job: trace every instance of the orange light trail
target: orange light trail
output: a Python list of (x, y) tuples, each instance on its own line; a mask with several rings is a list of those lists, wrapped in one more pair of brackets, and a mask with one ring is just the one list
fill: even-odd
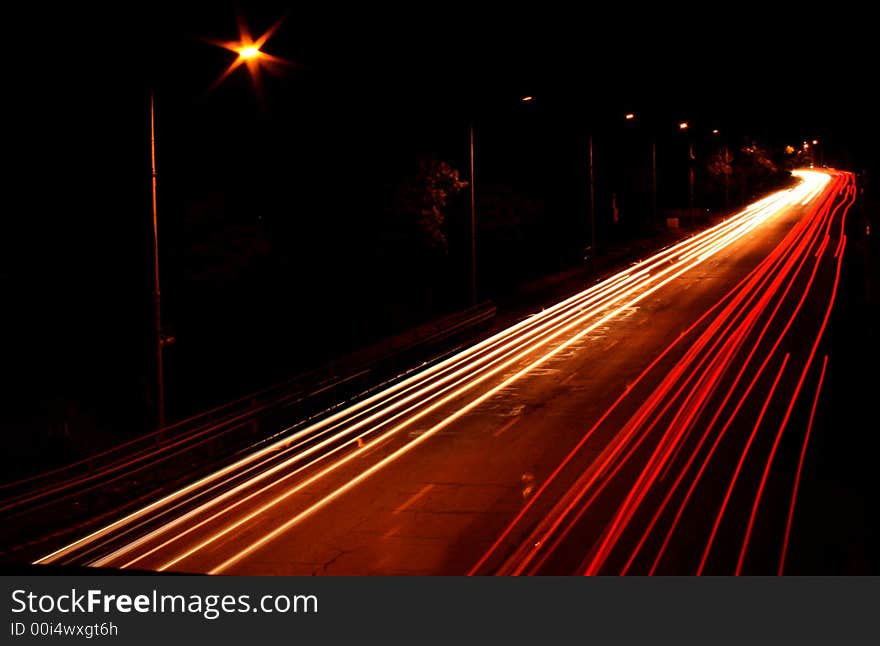
[[(631, 267), (440, 362), (428, 366), (371, 395), (341, 407), (317, 421), (289, 429), (279, 439), (237, 461), (36, 561), (40, 563), (60, 562), (95, 548), (104, 540), (161, 514), (170, 518), (155, 529), (90, 562), (94, 566), (120, 563), (126, 568), (161, 550), (169, 549), (202, 528), (227, 516), (230, 520), (188, 547), (183, 546), (158, 569), (172, 568), (237, 529), (244, 528), (297, 493), (343, 471), (364, 455), (361, 448), (380, 449), (370, 464), (282, 524), (266, 532), (209, 570), (214, 574), (226, 570), (362, 482), (575, 343), (666, 286), (786, 208), (814, 198), (831, 179), (827, 173), (799, 171), (800, 185), (771, 195), (717, 225), (672, 246)], [(442, 416), (416, 437), (409, 440), (405, 431), (431, 414)], [(244, 505), (266, 494), (269, 500), (248, 511)], [(189, 510), (183, 508), (192, 497), (207, 498)], [(296, 483), (291, 480), (308, 470), (315, 472)], [(232, 513), (241, 508), (243, 514), (235, 519)]]
[[(704, 445), (758, 349), (807, 262), (812, 259), (810, 275), (793, 309), (763, 362), (719, 433), (682, 501), (650, 570), (653, 574), (693, 492), (716, 449), (778, 347), (787, 334), (807, 297), (814, 291), (812, 285), (829, 247), (831, 224), (840, 216), (840, 241), (835, 252), (837, 274), (826, 311), (800, 379), (789, 398), (785, 416), (766, 459), (735, 572), (740, 572), (768, 471), (777, 446), (823, 332), (834, 301), (844, 241), (844, 221), (855, 194), (851, 173), (838, 173), (823, 194), (821, 186), (809, 186), (795, 204), (807, 206), (820, 194), (823, 198), (776, 249), (756, 269), (712, 309), (730, 299), (703, 333), (630, 421), (598, 457), (592, 458), (589, 469), (525, 539), (498, 572), (503, 574), (538, 573), (603, 492), (668, 413), (673, 416), (646, 465), (638, 468), (640, 476), (611, 521), (607, 524), (584, 567), (585, 574), (599, 574), (650, 492), (664, 477), (680, 453), (704, 409), (740, 350), (750, 351), (720, 405), (713, 403), (714, 416), (697, 439), (696, 447), (687, 451), (685, 466), (677, 469), (677, 476), (625, 564), (622, 573), (627, 573)], [(530, 510), (586, 445), (613, 410), (630, 394), (630, 389), (619, 397), (547, 479), (492, 546), (473, 567), (470, 574), (481, 573), (520, 523), (525, 523)], [(697, 571), (702, 572), (722, 515), (779, 381), (781, 368), (737, 465)], [(760, 317), (766, 319), (756, 340), (749, 337)], [(662, 354), (666, 353), (690, 334), (689, 329)], [(636, 379), (636, 384), (656, 366), (656, 361)], [(787, 544), (791, 521), (790, 511), (783, 552)], [(673, 393), (671, 389), (679, 379), (684, 379)], [(716, 345), (729, 335), (722, 349)]]

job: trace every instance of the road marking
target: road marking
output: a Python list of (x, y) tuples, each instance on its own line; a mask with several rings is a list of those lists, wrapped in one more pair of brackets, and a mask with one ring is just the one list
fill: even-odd
[(516, 417), (520, 415), (526, 406), (523, 404), (519, 404), (512, 408), (509, 412), (506, 413), (502, 416), (509, 417)]
[(494, 438), (499, 436), (510, 428), (519, 421), (520, 417), (513, 417), (513, 418), (493, 433)]
[(414, 494), (408, 499), (400, 506), (394, 510), (395, 514), (405, 510), (435, 486), (432, 484), (427, 484), (420, 490)]
[(572, 372), (571, 374), (561, 381), (559, 385), (562, 386), (566, 385), (566, 384), (574, 378), (577, 374), (576, 372)]
[(563, 371), (557, 368), (537, 368), (531, 371), (532, 376), (545, 376), (554, 375)]
[[(412, 438), (419, 437), (426, 433), (431, 429), (419, 429), (408, 432), (408, 437)], [(443, 431), (445, 432), (435, 433), (435, 436), (453, 435), (457, 434), (453, 431)]]

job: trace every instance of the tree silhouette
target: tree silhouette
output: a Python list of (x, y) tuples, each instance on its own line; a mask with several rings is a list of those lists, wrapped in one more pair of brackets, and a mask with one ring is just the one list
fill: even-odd
[(434, 251), (446, 254), (448, 250), (444, 224), (449, 200), (468, 186), (468, 182), (460, 179), (459, 171), (453, 168), (446, 162), (431, 158), (424, 158), (419, 161), (417, 171), (398, 186), (394, 201), (394, 210), (404, 217), (414, 221), (422, 235), (422, 239), (426, 247)]

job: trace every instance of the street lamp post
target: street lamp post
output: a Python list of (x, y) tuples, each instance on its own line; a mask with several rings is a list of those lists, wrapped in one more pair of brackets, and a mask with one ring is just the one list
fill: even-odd
[(656, 136), (652, 138), (652, 214), (654, 226), (657, 226), (658, 220), (657, 186), (657, 159)]
[[(651, 138), (651, 195), (652, 223), (657, 224), (658, 222), (657, 184), (657, 147), (656, 134)], [(623, 118), (628, 122), (634, 122), (637, 116), (633, 113), (626, 113)]]
[(694, 164), (695, 157), (693, 144), (692, 140), (689, 144), (689, 207), (691, 211), (691, 217), (693, 217), (693, 211), (695, 207), (694, 190), (695, 171)]
[(470, 173), (470, 257), (471, 279), (471, 305), (475, 306), (477, 302), (476, 279), (476, 243), (475, 236), (476, 232), (475, 185), (475, 152), (474, 129), (473, 123), (471, 123), (469, 129), (469, 151)]
[(595, 182), (594, 163), (593, 140), (591, 133), (588, 140), (589, 158), (588, 167), (589, 165), (589, 178), (590, 190), (589, 194), (590, 208), (590, 212), (591, 252), (590, 256), (592, 265), (595, 269), (595, 259), (597, 252), (596, 229), (595, 206)]
[[(164, 440), (164, 427), (166, 422), (163, 353), (164, 345), (172, 339), (166, 340), (163, 330), (161, 312), (161, 295), (159, 265), (157, 202), (157, 176), (155, 110), (155, 91), (150, 89), (150, 144), (151, 166), (152, 244), (153, 270), (153, 304), (154, 330), (156, 338), (155, 360), (156, 364), (156, 393), (157, 427), (160, 431), (158, 438), (160, 442)], [(243, 21), (239, 23), (240, 41), (219, 43), (222, 47), (238, 54), (236, 58), (214, 84), (214, 88), (241, 65), (246, 64), (256, 87), (258, 71), (261, 64), (281, 64), (287, 61), (262, 52), (261, 48), (281, 24), (281, 19), (256, 40), (252, 39)]]
[[(694, 153), (693, 142), (688, 138), (688, 166), (689, 188), (689, 205), (691, 213), (690, 218), (693, 219), (694, 199)], [(681, 122), (679, 125), (679, 130), (685, 132), (688, 130), (689, 126), (688, 122)]]
[[(475, 171), (475, 132), (473, 120), (469, 125), (469, 168), (470, 202), (470, 286), (471, 305), (477, 305), (477, 274), (476, 251), (476, 226)], [(535, 97), (530, 95), (527, 95), (520, 98), (521, 103), (531, 103)]]
[(728, 172), (730, 161), (729, 149), (726, 142), (723, 147), (724, 176), (725, 180), (725, 209), (729, 211), (730, 207), (729, 191), (730, 185), (730, 172)]
[(712, 130), (712, 134), (717, 137), (721, 137), (721, 142), (720, 149), (722, 169), (724, 176), (724, 209), (729, 211), (730, 207), (729, 198), (729, 185), (730, 175), (728, 172), (729, 162), (730, 162), (728, 145), (725, 138), (722, 137), (718, 128)]
[(155, 100), (154, 93), (151, 89), (150, 98), (150, 124), (152, 221), (153, 289), (154, 321), (156, 340), (156, 386), (157, 428), (162, 429), (165, 425), (165, 414), (163, 352), (164, 341), (162, 328), (161, 307), (157, 218), (157, 175), (156, 152), (155, 117)]

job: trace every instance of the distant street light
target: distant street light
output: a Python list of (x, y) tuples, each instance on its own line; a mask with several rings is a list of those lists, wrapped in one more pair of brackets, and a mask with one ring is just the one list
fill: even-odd
[(632, 120), (635, 118), (635, 114), (631, 113), (628, 113), (625, 115), (625, 119), (628, 120)]
[(687, 122), (683, 122), (679, 123), (679, 128), (680, 130), (684, 130), (688, 129), (689, 126)]
[(520, 100), (523, 102), (529, 102), (533, 101), (534, 97), (532, 96), (525, 96)]

